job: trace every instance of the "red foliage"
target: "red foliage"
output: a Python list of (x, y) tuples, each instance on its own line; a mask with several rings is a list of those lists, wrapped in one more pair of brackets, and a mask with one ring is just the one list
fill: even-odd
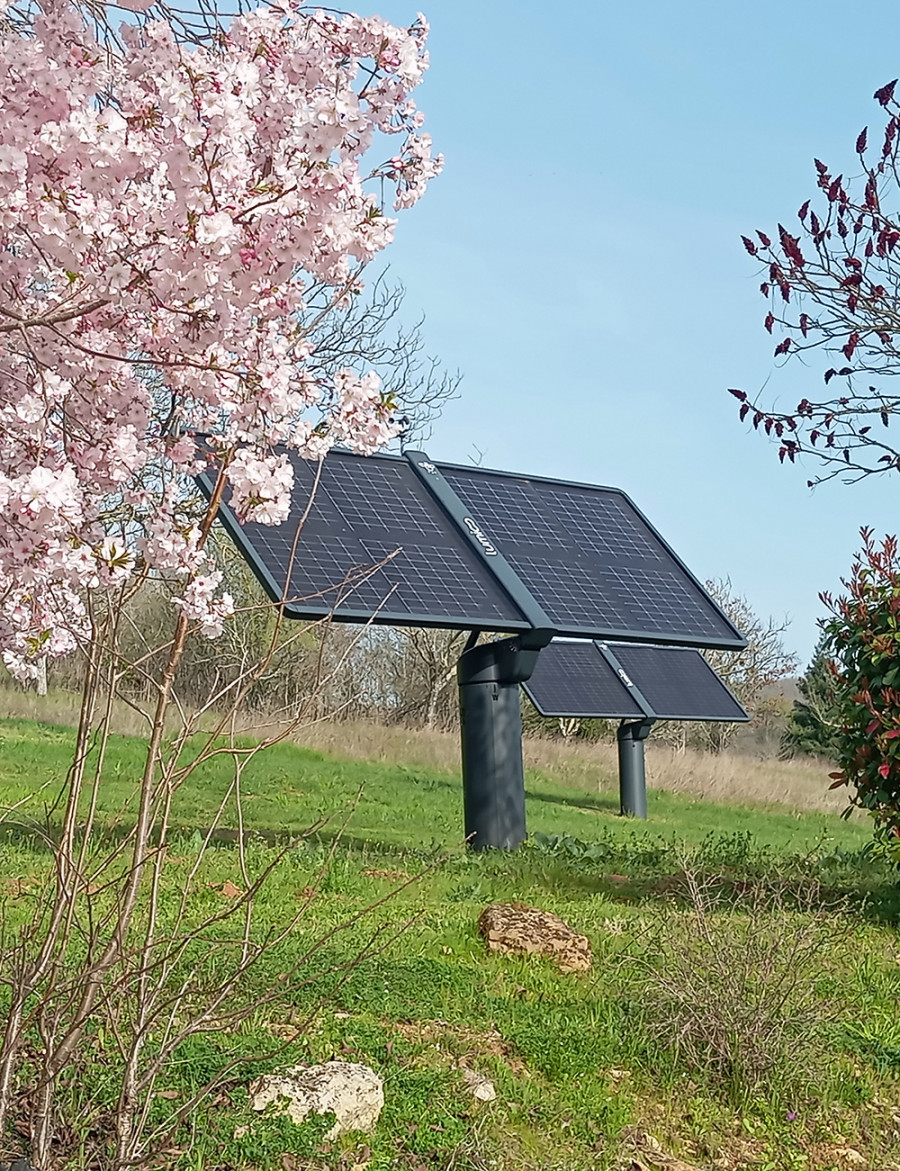
[(852, 804), (868, 810), (874, 818), (882, 842), (892, 842), (891, 851), (900, 861), (900, 757), (900, 635), (897, 618), (900, 608), (900, 562), (897, 539), (891, 536), (876, 544), (871, 529), (861, 529), (863, 548), (854, 561), (850, 578), (842, 582), (847, 592), (838, 598), (823, 593), (822, 599), (832, 615), (825, 624), (828, 652), (833, 656), (832, 669), (838, 683), (840, 731), (836, 741), (839, 771), (830, 775), (836, 782), (830, 787), (848, 786)]
[[(811, 451), (826, 469), (817, 481), (851, 470), (859, 475), (900, 468), (900, 452), (885, 444), (883, 433), (871, 434), (871, 424), (900, 411), (900, 393), (893, 389), (900, 366), (900, 347), (896, 346), (892, 323), (900, 314), (900, 278), (894, 258), (900, 244), (900, 219), (883, 210), (883, 205), (897, 206), (897, 199), (885, 200), (888, 188), (900, 186), (900, 105), (895, 97), (896, 79), (878, 89), (873, 97), (888, 114), (880, 147), (871, 151), (868, 126), (855, 138), (855, 161), (846, 173), (834, 175), (823, 161), (816, 159), (817, 209), (808, 198), (798, 209), (796, 230), (779, 223), (773, 235), (759, 229), (741, 239), (748, 254), (762, 264), (764, 277), (759, 288), (768, 305), (763, 323), (766, 331), (778, 337), (773, 356), (807, 355), (816, 349), (832, 358), (822, 373), (826, 387), (835, 377), (846, 381), (846, 388), (838, 398), (809, 394), (797, 420), (741, 393), (740, 418), (750, 418), (755, 427), (768, 420), (765, 431), (779, 438), (786, 428), (796, 433), (791, 446), (779, 445), (780, 460)], [(838, 367), (833, 356), (846, 363)]]

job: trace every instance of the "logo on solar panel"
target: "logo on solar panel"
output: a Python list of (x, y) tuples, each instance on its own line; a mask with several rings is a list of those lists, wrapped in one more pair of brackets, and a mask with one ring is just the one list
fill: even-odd
[(620, 666), (618, 669), (618, 674), (622, 681), (627, 687), (632, 688), (634, 685), (632, 681), (623, 669)]
[(464, 523), (476, 540), (481, 546), (486, 556), (497, 556), (497, 550), (473, 519), (469, 517), (464, 517)]
[(427, 461), (422, 461), (417, 465), (427, 472), (431, 474), (437, 474), (437, 470), (435, 466), (431, 463)]

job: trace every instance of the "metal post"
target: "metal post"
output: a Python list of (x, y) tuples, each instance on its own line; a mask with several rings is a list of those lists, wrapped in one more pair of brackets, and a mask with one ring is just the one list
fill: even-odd
[(460, 700), (465, 835), (473, 849), (516, 849), (526, 838), (524, 774), (522, 755), (522, 729), (519, 683), (531, 677), (540, 647), (550, 641), (550, 631), (535, 631), (515, 638), (469, 647), (460, 658), (457, 670)]
[(622, 721), (617, 731), (620, 793), (620, 807), (622, 815), (647, 819), (647, 800), (645, 766), (644, 743), (652, 728), (653, 720), (645, 719), (636, 721)]

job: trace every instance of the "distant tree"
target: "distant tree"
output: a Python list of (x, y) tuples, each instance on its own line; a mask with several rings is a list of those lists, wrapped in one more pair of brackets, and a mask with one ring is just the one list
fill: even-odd
[(900, 471), (900, 440), (890, 436), (889, 425), (900, 417), (900, 396), (890, 381), (900, 373), (900, 216), (896, 207), (900, 185), (900, 105), (894, 96), (896, 80), (878, 89), (873, 97), (888, 114), (880, 144), (870, 150), (867, 128), (857, 136), (851, 179), (834, 173), (822, 161), (815, 160), (819, 198), (802, 202), (793, 233), (781, 224), (772, 232), (742, 238), (747, 251), (765, 265), (760, 289), (768, 304), (764, 327), (779, 338), (774, 351), (776, 359), (802, 355), (805, 363), (812, 350), (828, 356), (824, 377), (826, 392), (803, 398), (789, 413), (770, 410), (759, 398), (737, 389), (731, 391), (741, 402), (740, 415), (779, 441), (779, 457), (793, 462), (798, 453), (812, 453), (826, 468), (810, 485), (848, 472), (853, 480), (875, 472)]
[(457, 718), (456, 665), (467, 637), (466, 632), (424, 628), (399, 628), (392, 632), (392, 649), (384, 647), (391, 654), (388, 662), (391, 685), (397, 704), (397, 718), (414, 725), (432, 728), (453, 726)]
[(837, 752), (837, 740), (840, 730), (839, 688), (834, 662), (829, 651), (829, 637), (823, 633), (818, 642), (808, 668), (798, 684), (802, 699), (794, 701), (782, 743), (783, 755), (790, 757), (798, 754), (823, 756), (834, 759)]
[[(771, 617), (763, 619), (755, 611), (746, 597), (735, 592), (730, 579), (709, 579), (705, 584), (707, 590), (747, 640), (747, 647), (742, 652), (704, 651), (706, 659), (753, 718), (760, 718), (768, 689), (780, 680), (789, 676), (797, 669), (797, 657), (785, 649), (782, 639), (787, 623)], [(737, 732), (739, 725), (727, 723), (703, 723), (696, 725), (689, 741), (708, 751), (719, 752), (724, 750)]]
[(310, 298), (306, 316), (314, 348), (308, 359), (308, 366), (318, 380), (327, 383), (343, 368), (351, 368), (361, 375), (374, 370), (380, 378), (383, 392), (394, 405), (396, 422), (400, 430), (400, 442), (405, 446), (427, 442), (433, 424), (448, 401), (456, 398), (461, 375), (444, 369), (438, 358), (427, 353), (422, 317), (407, 322), (404, 313), (405, 290), (401, 283), (392, 283), (385, 269), (367, 289), (344, 305), (336, 305), (328, 300), (328, 289), (316, 290)]

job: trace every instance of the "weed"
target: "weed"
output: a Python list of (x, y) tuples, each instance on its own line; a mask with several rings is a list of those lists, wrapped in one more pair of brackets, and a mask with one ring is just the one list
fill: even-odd
[(712, 1077), (738, 1106), (746, 1103), (764, 1087), (767, 1096), (807, 1094), (822, 1074), (827, 1052), (822, 1026), (837, 1010), (821, 996), (820, 985), (827, 973), (826, 954), (847, 938), (850, 928), (832, 908), (787, 906), (779, 891), (755, 886), (723, 905), (723, 886), (713, 880), (702, 881), (688, 868), (683, 876), (688, 909), (674, 908), (650, 937), (635, 966), (641, 972), (640, 993), (644, 1023), (656, 1043), (674, 1054), (694, 1076)]

